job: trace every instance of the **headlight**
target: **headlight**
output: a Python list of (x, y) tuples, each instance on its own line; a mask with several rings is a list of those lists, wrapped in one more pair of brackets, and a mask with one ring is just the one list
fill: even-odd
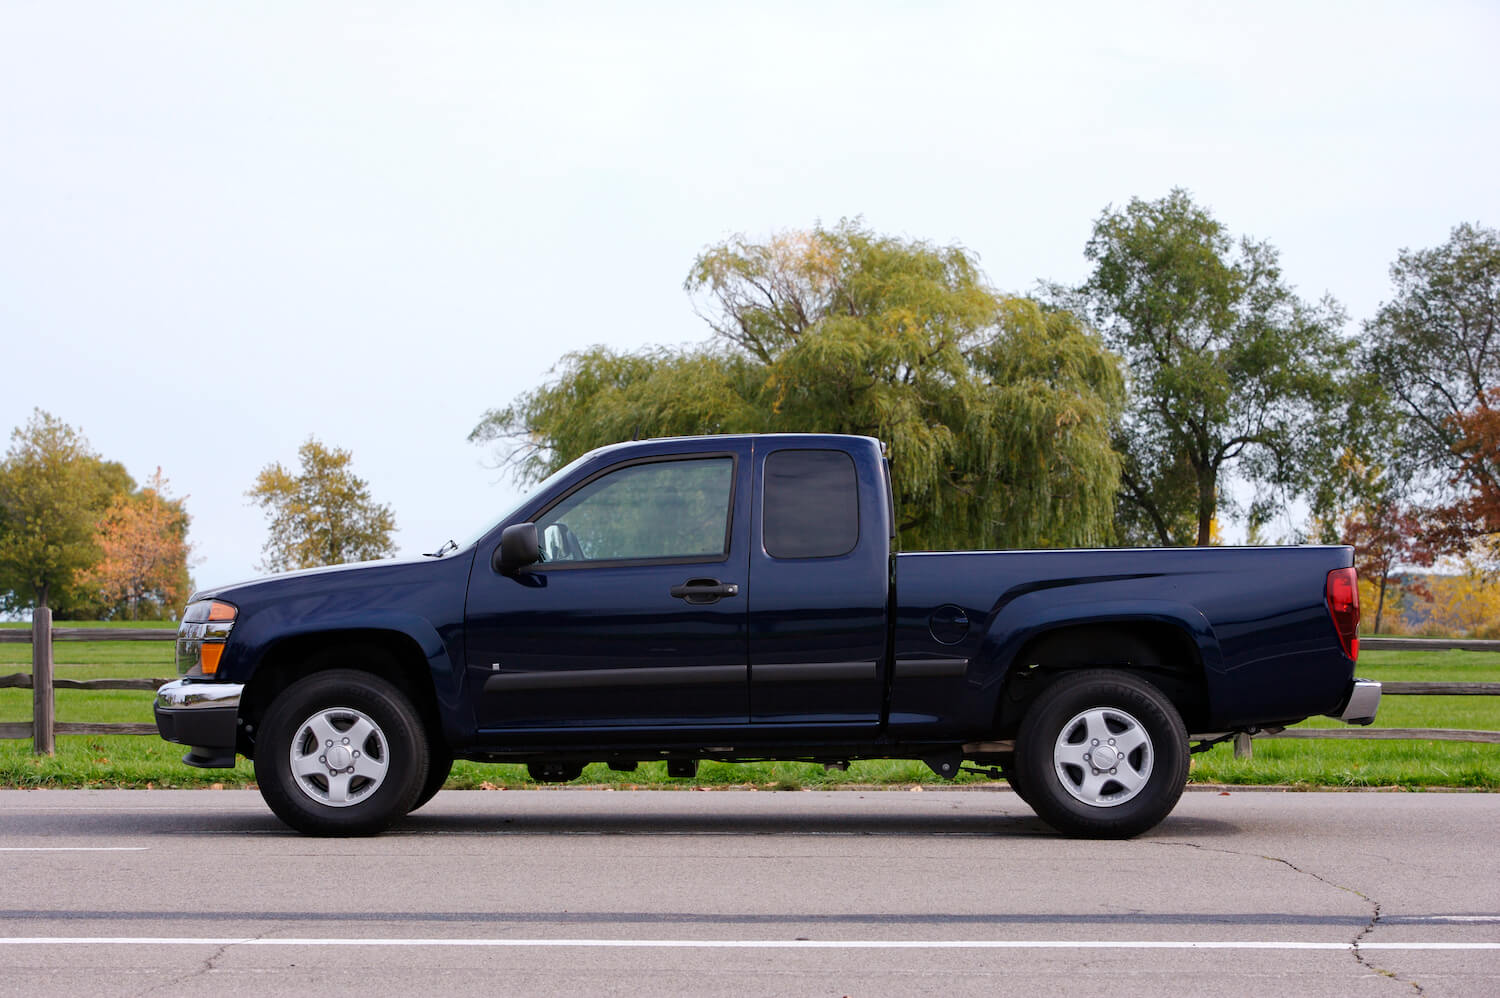
[(179, 630), (176, 645), (176, 662), (179, 675), (211, 677), (216, 675), (225, 644), (234, 624), (238, 609), (231, 604), (217, 600), (201, 600), (189, 604), (185, 610)]

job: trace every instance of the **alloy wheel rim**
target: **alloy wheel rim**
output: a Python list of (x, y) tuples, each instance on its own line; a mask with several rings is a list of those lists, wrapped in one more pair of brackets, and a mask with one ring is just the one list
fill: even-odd
[(389, 744), (380, 726), (364, 712), (348, 707), (327, 707), (309, 716), (298, 726), (289, 750), (290, 770), (298, 790), (317, 804), (333, 807), (348, 807), (361, 803), (377, 791), (387, 775), (389, 764)]
[(1053, 768), (1064, 790), (1077, 801), (1093, 807), (1115, 807), (1126, 803), (1138, 796), (1148, 783), (1154, 764), (1154, 752), (1150, 736), (1140, 721), (1128, 712), (1115, 707), (1092, 707), (1079, 712), (1063, 725), (1054, 744)]

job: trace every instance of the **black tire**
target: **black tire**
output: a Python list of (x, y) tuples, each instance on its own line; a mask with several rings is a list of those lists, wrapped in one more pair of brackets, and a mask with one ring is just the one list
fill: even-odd
[(1137, 835), (1159, 824), (1175, 806), (1185, 787), (1190, 757), (1187, 732), (1177, 709), (1159, 689), (1137, 675), (1109, 670), (1086, 670), (1064, 675), (1039, 695), (1022, 720), (1016, 747), (1016, 766), (1026, 800), (1043, 820), (1061, 833), (1088, 838), (1117, 839)]
[(340, 669), (316, 673), (295, 683), (278, 695), (262, 719), (254, 768), (261, 794), (274, 813), (295, 830), (310, 835), (351, 836), (377, 834), (409, 811), (428, 776), (430, 747), (419, 716), (409, 699), (391, 683), (363, 671)]
[(1025, 803), (1029, 803), (1029, 797), (1027, 791), (1023, 788), (1015, 760), (1014, 754), (1010, 754), (999, 763), (1001, 773), (1013, 792)]
[(429, 767), (426, 779), (409, 811), (416, 811), (430, 801), (443, 786), (451, 772), (454, 761), (454, 757), (446, 745), (429, 744)]

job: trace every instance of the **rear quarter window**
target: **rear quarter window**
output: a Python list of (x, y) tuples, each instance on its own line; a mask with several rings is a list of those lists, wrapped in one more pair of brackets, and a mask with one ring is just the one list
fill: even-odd
[(763, 543), (768, 556), (784, 559), (837, 557), (852, 552), (859, 539), (858, 491), (854, 461), (846, 452), (834, 450), (780, 450), (767, 455), (763, 476)]

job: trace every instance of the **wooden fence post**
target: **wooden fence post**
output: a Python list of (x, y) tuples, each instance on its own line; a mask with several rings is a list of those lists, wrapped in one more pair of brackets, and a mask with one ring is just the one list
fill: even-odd
[(32, 644), (33, 726), (34, 753), (38, 755), (54, 755), (54, 741), (55, 701), (53, 677), (52, 613), (48, 607), (38, 607), (33, 612)]
[(1233, 742), (1234, 748), (1234, 758), (1239, 759), (1248, 759), (1252, 758), (1253, 752), (1252, 736), (1246, 733), (1241, 732), (1235, 734)]

